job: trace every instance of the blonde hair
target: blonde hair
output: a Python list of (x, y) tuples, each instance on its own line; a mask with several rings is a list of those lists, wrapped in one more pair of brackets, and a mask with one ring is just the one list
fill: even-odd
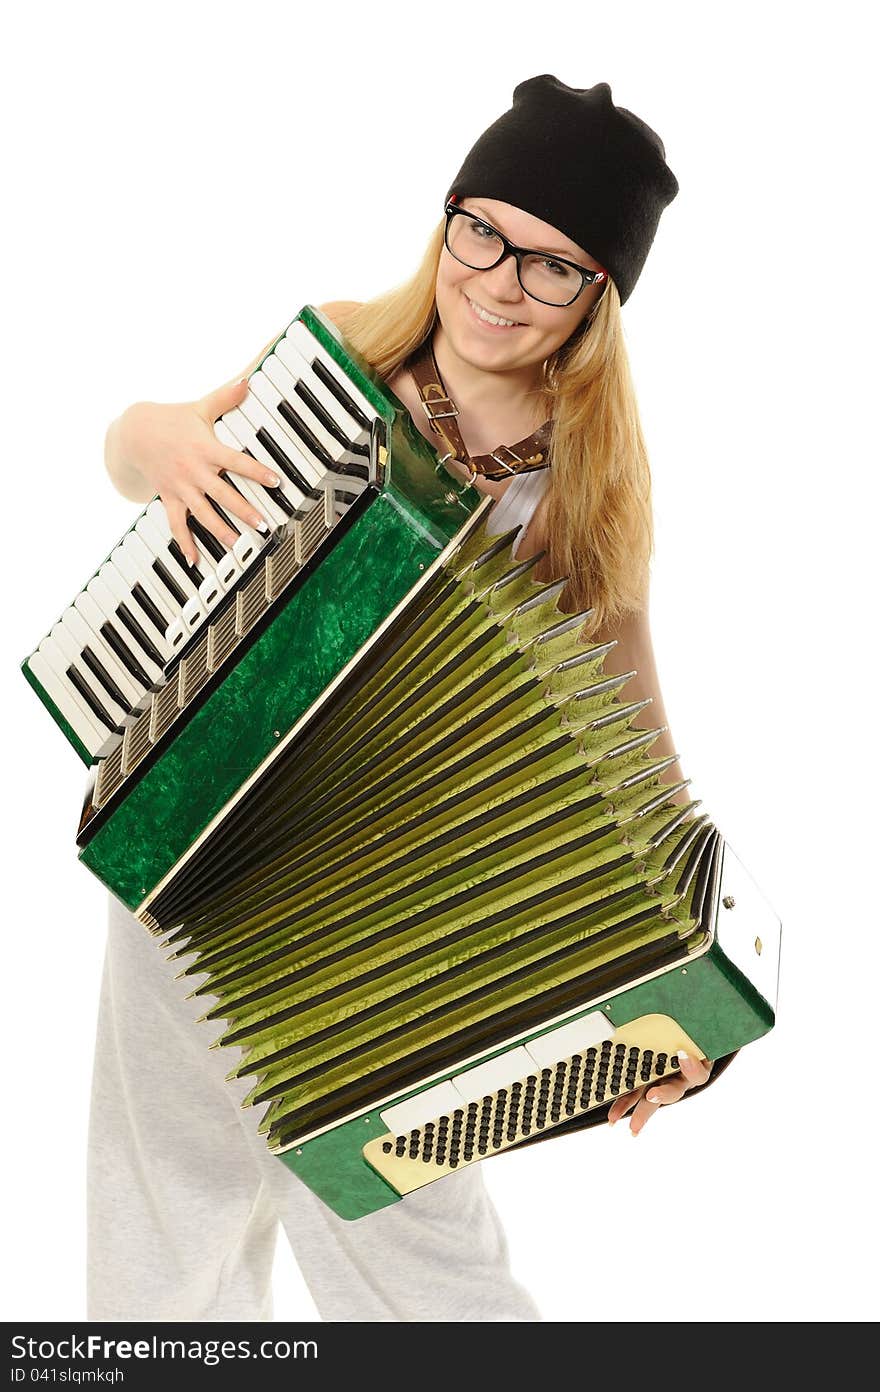
[[(612, 629), (629, 614), (645, 608), (653, 537), (650, 472), (623, 334), (617, 288), (610, 281), (589, 326), (584, 325), (546, 362), (541, 407), (544, 417), (553, 421), (551, 486), (548, 493), (545, 573), (569, 578), (560, 606), (566, 611), (593, 610), (584, 628), (584, 638)], [(436, 321), (435, 285), (445, 229), (442, 221), (431, 237), (420, 267), (408, 282), (346, 313), (340, 325), (347, 338), (387, 381), (430, 334)]]

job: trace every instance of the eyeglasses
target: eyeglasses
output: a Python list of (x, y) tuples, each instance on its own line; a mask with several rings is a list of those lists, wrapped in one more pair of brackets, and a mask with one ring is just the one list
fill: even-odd
[(493, 268), (509, 255), (515, 257), (519, 284), (526, 294), (542, 303), (556, 307), (564, 307), (573, 304), (586, 285), (608, 282), (608, 273), (603, 270), (590, 270), (575, 263), (540, 251), (516, 246), (495, 228), (477, 216), (457, 206), (451, 200), (446, 205), (445, 246), (455, 259), (472, 269), (483, 270)]

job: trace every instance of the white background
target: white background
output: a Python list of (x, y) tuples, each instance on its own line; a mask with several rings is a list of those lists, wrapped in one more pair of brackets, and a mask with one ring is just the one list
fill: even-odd
[[(73, 839), (86, 773), (16, 670), (139, 510), (113, 492), (101, 465), (105, 426), (133, 399), (188, 400), (229, 379), (308, 302), (369, 297), (410, 273), (441, 210), (442, 195), (471, 142), (507, 105), (515, 82), (546, 71), (577, 87), (609, 80), (615, 99), (658, 129), (681, 185), (624, 317), (654, 476), (657, 547), (653, 573), (652, 630), (669, 721), (693, 788), (785, 922), (779, 1025), (702, 1098), (660, 1114), (635, 1143), (624, 1126), (537, 1147), (483, 1167), (508, 1233), (514, 1267), (550, 1321), (868, 1319), (876, 1237), (870, 1153), (875, 1116), (876, 831), (876, 357), (876, 108), (864, 4), (557, 4), (325, 5), (152, 3), (15, 6), (2, 97), (6, 137), (3, 300), (5, 873), (3, 879), (3, 1318), (75, 1318), (84, 1315), (84, 1156), (93, 1033), (103, 945), (104, 891), (76, 861)], [(276, 1269), (276, 1317), (316, 1317), (286, 1244)]]

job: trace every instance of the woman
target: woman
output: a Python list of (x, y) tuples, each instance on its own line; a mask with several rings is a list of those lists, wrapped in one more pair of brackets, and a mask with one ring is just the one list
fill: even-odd
[[(618, 314), (638, 278), (662, 211), (678, 190), (659, 139), (641, 120), (614, 105), (606, 83), (579, 92), (546, 75), (519, 85), (511, 108), (478, 139), (449, 190), (445, 215), (412, 282), (368, 305), (334, 304), (323, 309), (387, 380), (433, 445), (439, 438), (422, 406), (417, 366), (426, 357), (458, 411), (451, 470), (498, 499), (489, 526), (499, 532), (521, 522), (519, 557), (546, 551), (542, 573), (571, 577), (563, 606), (594, 611), (584, 637), (618, 642), (607, 670), (636, 672), (627, 699), (652, 695), (651, 726), (665, 725), (647, 617), (647, 576), (651, 545), (650, 480)], [(135, 919), (113, 902), (98, 1038), (90, 1142), (90, 1316), (95, 1319), (256, 1319), (268, 1317), (274, 1235), (280, 1218), (322, 1317), (339, 1320), (534, 1320), (539, 1313), (508, 1270), (505, 1240), (477, 1165), (353, 1225), (338, 1220), (269, 1153), (224, 1075), (229, 1064), (207, 1049), (217, 1024), (193, 1025), (204, 1003), (189, 1007), (168, 979), (175, 975)], [(216, 441), (212, 421), (242, 401), (245, 378), (191, 404), (131, 406), (107, 431), (107, 467), (119, 491), (142, 503), (160, 494), (181, 548), (196, 560), (188, 513), (230, 546), (235, 539), (207, 499), (257, 527), (262, 519), (219, 476), (227, 468), (271, 485), (270, 471)], [(658, 1108), (709, 1082), (712, 1063), (682, 1058), (682, 1075), (616, 1099), (603, 1119), (612, 1123), (628, 1114), (635, 1135)], [(499, 479), (491, 455), (527, 440), (549, 420), (552, 471), (539, 450), (526, 470)], [(674, 752), (668, 731), (653, 747), (657, 756)], [(681, 781), (674, 764), (665, 777)]]

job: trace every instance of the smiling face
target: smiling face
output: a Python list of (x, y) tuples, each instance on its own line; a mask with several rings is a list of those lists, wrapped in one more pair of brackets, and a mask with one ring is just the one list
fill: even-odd
[[(460, 263), (444, 246), (439, 264), (436, 285), (438, 317), (454, 354), (474, 367), (493, 372), (526, 372), (531, 368), (538, 369), (573, 334), (594, 307), (605, 286), (587, 284), (572, 304), (562, 308), (544, 304), (526, 294), (518, 282), (515, 257), (509, 256), (489, 270), (474, 270)], [(591, 270), (602, 270), (599, 262), (552, 226), (508, 203), (482, 198), (466, 198), (460, 204), (506, 236), (513, 244), (559, 256)]]

